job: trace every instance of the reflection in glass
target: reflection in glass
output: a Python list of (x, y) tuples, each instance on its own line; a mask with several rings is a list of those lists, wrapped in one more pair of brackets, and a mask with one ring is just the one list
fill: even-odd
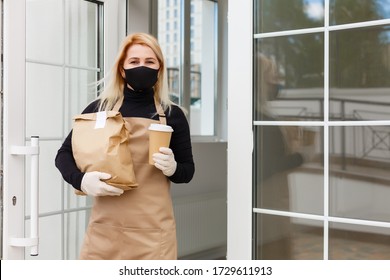
[(323, 214), (323, 176), (321, 138), (322, 138), (322, 128), (314, 127), (280, 126), (272, 125), (265, 126), (255, 126), (254, 164), (255, 176), (255, 190), (256, 196), (255, 207), (304, 213), (319, 214)]
[(279, 31), (306, 28), (319, 27), (324, 25), (324, 0), (313, 0), (309, 1), (305, 0), (254, 0), (254, 33), (259, 33)]
[(254, 101), (255, 111), (255, 120), (262, 120), (263, 114), (257, 114), (259, 109), (266, 110), (273, 115), (279, 120), (323, 120), (323, 86), (324, 82), (323, 75), (323, 34), (308, 34), (302, 35), (261, 39), (255, 41), (254, 85), (255, 89)]
[(330, 113), (329, 119), (334, 120), (389, 120), (390, 116), (389, 112), (390, 100), (390, 25), (386, 26), (337, 31), (330, 32)]
[(390, 260), (390, 229), (357, 225), (353, 225), (340, 223), (330, 223), (329, 238), (329, 259), (334, 260)]
[(390, 18), (390, 0), (368, 0), (364, 1), (348, 0), (330, 0), (330, 24), (334, 25), (338, 24), (342, 24), (359, 22), (383, 19)]
[(330, 203), (329, 207), (331, 215), (339, 217), (381, 221), (390, 222), (390, 172), (390, 127), (386, 126), (354, 126), (352, 127), (331, 127), (329, 132), (330, 156), (329, 164), (330, 170)]
[(264, 214), (256, 214), (256, 218), (255, 222), (256, 226), (255, 247), (255, 259), (272, 260), (318, 260), (323, 259), (323, 227), (322, 222), (296, 218), (283, 217)]

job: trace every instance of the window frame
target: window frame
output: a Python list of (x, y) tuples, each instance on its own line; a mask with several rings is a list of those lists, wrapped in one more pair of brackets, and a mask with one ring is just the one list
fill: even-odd
[[(179, 83), (179, 105), (183, 107), (187, 112), (187, 119), (190, 124), (191, 122), (191, 17), (191, 0), (181, 0), (180, 9), (178, 12), (180, 19), (178, 34), (180, 34), (181, 39), (179, 45), (180, 52)], [(215, 44), (214, 53), (215, 60), (214, 63), (214, 92), (213, 133), (210, 135), (205, 135), (191, 134), (192, 142), (224, 142), (223, 137), (226, 133), (226, 129), (224, 129), (221, 122), (221, 118), (227, 117), (220, 112), (221, 106), (218, 105), (218, 101), (225, 103), (222, 99), (219, 90), (218, 83), (218, 69), (221, 69), (221, 64), (218, 58), (218, 46), (220, 45), (219, 26), (219, 16), (218, 1), (214, 0), (203, 0), (216, 3), (217, 5), (214, 12), (215, 14), (214, 46)], [(158, 13), (154, 13), (152, 21), (158, 23)], [(158, 33), (153, 35), (158, 36)], [(155, 33), (157, 33), (158, 27)]]

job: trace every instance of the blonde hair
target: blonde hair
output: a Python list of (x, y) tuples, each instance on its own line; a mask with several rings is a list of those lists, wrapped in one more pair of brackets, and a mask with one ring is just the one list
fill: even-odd
[[(100, 100), (99, 111), (110, 110), (114, 107), (117, 101), (123, 97), (123, 92), (125, 84), (125, 81), (121, 74), (128, 50), (131, 46), (138, 44), (150, 47), (155, 54), (160, 65), (158, 75), (158, 79), (154, 87), (154, 96), (161, 104), (164, 110), (164, 111), (171, 108), (172, 103), (169, 98), (167, 72), (165, 62), (162, 51), (156, 38), (151, 35), (144, 33), (135, 33), (129, 35), (124, 39), (116, 57), (115, 62), (110, 72), (107, 84), (98, 99)], [(104, 78), (99, 84), (103, 83)]]
[(271, 58), (267, 57), (264, 54), (260, 53), (257, 56), (257, 72), (258, 70), (257, 76), (258, 80), (257, 103), (258, 108), (260, 108), (265, 112), (267, 107), (267, 102), (270, 101), (270, 91), (273, 86), (280, 84), (282, 80), (278, 70), (278, 66), (275, 60)]

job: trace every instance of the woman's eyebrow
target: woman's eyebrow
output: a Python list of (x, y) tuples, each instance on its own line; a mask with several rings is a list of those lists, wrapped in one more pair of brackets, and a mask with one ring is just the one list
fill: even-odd
[[(139, 57), (131, 57), (126, 60), (138, 60), (141, 58)], [(153, 60), (157, 61), (157, 59), (153, 57), (146, 57), (145, 60)]]

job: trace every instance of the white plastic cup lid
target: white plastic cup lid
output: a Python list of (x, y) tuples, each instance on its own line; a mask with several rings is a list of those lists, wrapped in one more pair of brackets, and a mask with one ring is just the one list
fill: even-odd
[(150, 123), (149, 130), (157, 131), (168, 132), (173, 132), (173, 130), (171, 126), (161, 124), (153, 123), (151, 125)]

